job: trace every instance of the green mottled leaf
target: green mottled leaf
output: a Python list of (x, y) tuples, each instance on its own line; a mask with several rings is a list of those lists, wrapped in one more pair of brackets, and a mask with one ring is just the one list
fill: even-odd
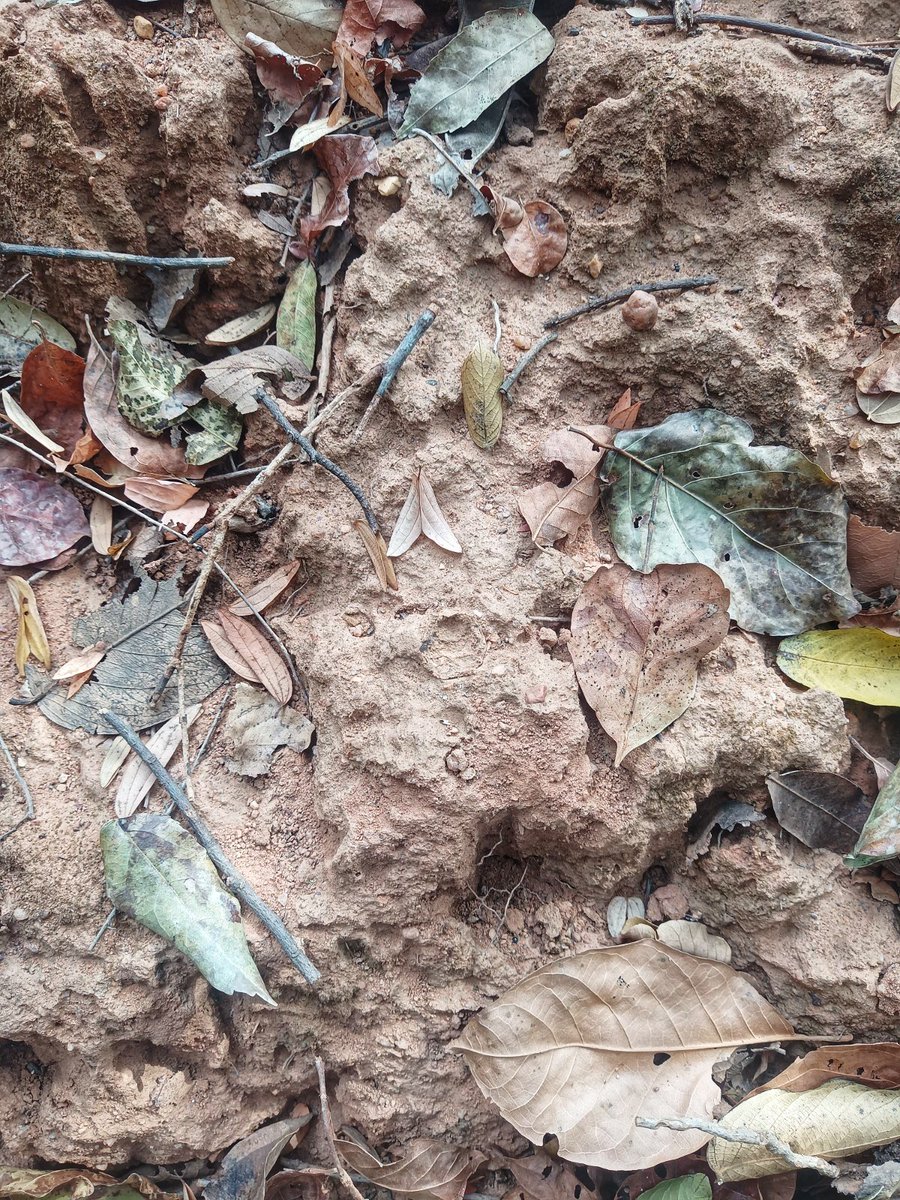
[(689, 1200), (712, 1200), (712, 1190), (709, 1178), (701, 1172), (665, 1180), (641, 1194), (641, 1200)]
[(119, 368), (116, 386), (116, 397), (119, 411), (134, 428), (152, 436), (158, 436), (181, 418), (195, 397), (186, 393), (180, 396), (176, 390), (197, 363), (182, 356), (132, 321), (117, 319), (108, 321), (108, 331), (119, 355)]
[(247, 947), (238, 901), (223, 886), (209, 857), (190, 832), (163, 814), (146, 813), (104, 823), (100, 832), (107, 893), (113, 905), (155, 932), (187, 956), (215, 989), (229, 995), (237, 992), (258, 997), (274, 1005)]
[(76, 340), (61, 324), (40, 310), (29, 304), (10, 297), (0, 299), (0, 362), (18, 371), (30, 351), (46, 339), (70, 351), (76, 351)]
[(289, 282), (278, 310), (276, 325), (276, 345), (289, 351), (304, 364), (307, 369), (311, 369), (315, 361), (316, 343), (316, 305), (317, 279), (314, 267), (307, 261), (297, 268)]
[(801, 452), (781, 446), (750, 446), (754, 434), (747, 423), (711, 408), (673, 415), (656, 427), (619, 432), (614, 447), (630, 452), (630, 459), (611, 451), (604, 462), (611, 484), (609, 495), (610, 530), (618, 555), (631, 567), (646, 573), (658, 565), (699, 562), (715, 570), (731, 593), (730, 617), (745, 629), (762, 633), (791, 634), (856, 613), (860, 608), (853, 596), (846, 561), (847, 506), (838, 484)]
[(421, 79), (413, 85), (403, 124), (397, 135), (404, 137), (417, 127), (435, 133), (453, 131), (472, 122), (511, 87), (548, 57), (554, 48), (554, 37), (534, 15), (521, 9), (500, 9), (487, 13), (464, 28), (431, 62)]
[(853, 867), (863, 867), (898, 857), (900, 853), (900, 765), (895, 769), (879, 793), (857, 841), (852, 854), (844, 859), (847, 865)]
[(185, 440), (185, 458), (190, 465), (202, 465), (214, 461), (237, 448), (243, 428), (242, 416), (234, 409), (228, 409), (217, 403), (204, 399), (190, 409), (189, 418), (201, 426), (201, 431), (188, 434)]
[(900, 639), (876, 628), (853, 628), (813, 631), (783, 640), (778, 647), (777, 664), (789, 677), (810, 688), (821, 688), (847, 699), (859, 700), (872, 705), (900, 707)]

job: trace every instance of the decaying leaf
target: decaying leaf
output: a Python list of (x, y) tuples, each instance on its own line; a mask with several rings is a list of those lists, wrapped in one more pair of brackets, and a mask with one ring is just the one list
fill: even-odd
[(119, 367), (116, 379), (116, 399), (121, 415), (138, 431), (151, 436), (158, 436), (184, 415), (196, 398), (178, 387), (198, 364), (181, 355), (161, 339), (155, 338), (136, 322), (120, 319), (113, 319), (108, 321), (108, 331), (118, 353)]
[[(595, 448), (587, 437), (569, 430), (558, 430), (549, 435), (542, 448), (542, 457), (549, 462), (559, 462), (572, 473), (573, 479), (564, 485), (547, 482), (536, 485), (518, 498), (518, 507), (529, 528), (535, 544), (542, 547), (553, 545), (563, 537), (573, 535), (596, 508), (600, 493), (600, 484), (597, 469), (606, 451), (602, 448)], [(601, 441), (610, 441), (613, 433), (606, 425), (583, 426), (585, 433), (595, 436)]]
[(483, 1156), (464, 1147), (425, 1138), (415, 1139), (398, 1150), (403, 1155), (394, 1162), (383, 1163), (355, 1140), (343, 1138), (337, 1140), (338, 1151), (347, 1166), (377, 1186), (389, 1190), (399, 1200), (462, 1200), (468, 1179), (485, 1160)]
[(71, 351), (46, 339), (34, 348), (22, 363), (20, 399), (21, 408), (50, 439), (62, 445), (67, 456), (71, 455), (83, 434), (84, 411), (83, 382), (86, 361)]
[(266, 1004), (276, 1005), (265, 986), (247, 947), (238, 901), (223, 886), (206, 852), (190, 833), (166, 815), (146, 813), (107, 822), (101, 827), (100, 838), (108, 897), (114, 906), (161, 936), (188, 957), (214, 988), (228, 995), (240, 993), (261, 998)]
[[(298, 381), (303, 381), (311, 378), (304, 364), (290, 351), (279, 346), (267, 345), (254, 348), (202, 365), (204, 380), (200, 387), (203, 396), (244, 414), (258, 410), (259, 405), (254, 393), (263, 386), (265, 376)], [(314, 353), (315, 329), (312, 325), (312, 349)]]
[(317, 282), (315, 269), (309, 261), (303, 263), (296, 269), (289, 282), (278, 310), (276, 325), (276, 338), (278, 347), (291, 353), (307, 370), (311, 369), (315, 360), (316, 342), (316, 304)]
[[(834, 1079), (810, 1091), (797, 1093), (774, 1090), (761, 1091), (746, 1099), (725, 1115), (720, 1124), (729, 1129), (745, 1128), (761, 1134), (773, 1135), (790, 1146), (795, 1153), (834, 1159), (841, 1159), (892, 1141), (900, 1135), (900, 1091), (879, 1091), (863, 1084)], [(708, 1160), (720, 1181), (741, 1180), (775, 1174), (784, 1171), (784, 1162), (764, 1146), (728, 1142), (714, 1137), (708, 1148)]]
[(457, 129), (470, 123), (517, 82), (547, 58), (554, 48), (554, 39), (541, 21), (525, 10), (498, 9), (490, 12), (462, 29), (452, 41), (436, 55), (420, 80), (413, 85), (403, 124), (397, 137), (404, 137), (417, 127), (433, 133), (441, 133)]
[(845, 860), (852, 867), (870, 866), (878, 862), (894, 859), (900, 855), (900, 766), (898, 766), (880, 791), (853, 850), (851, 857)]
[(23, 433), (34, 442), (52, 454), (61, 454), (65, 453), (64, 447), (47, 436), (21, 407), (9, 391), (4, 389), (0, 392), (4, 413), (7, 419), (13, 427)]
[(854, 586), (868, 595), (875, 597), (884, 586), (900, 589), (900, 532), (889, 531), (879, 527), (865, 525), (856, 515), (849, 518), (847, 533), (847, 551), (850, 576)]
[(31, 655), (49, 668), (51, 657), (49, 645), (41, 619), (35, 594), (30, 584), (24, 578), (13, 575), (7, 578), (7, 585), (11, 595), (17, 618), (17, 630), (14, 654), (15, 666), (20, 677), (24, 676), (26, 663)]
[(305, 58), (313, 58), (327, 52), (340, 24), (341, 8), (334, 0), (215, 0), (212, 6), (216, 17), (225, 32), (238, 47), (244, 49), (246, 34), (251, 33), (274, 42), (287, 53)]
[(198, 488), (182, 481), (136, 476), (126, 481), (124, 488), (125, 496), (133, 502), (143, 506), (153, 512), (165, 513), (178, 508), (185, 504), (197, 494)]
[(201, 426), (200, 431), (188, 433), (185, 439), (185, 456), (187, 463), (196, 466), (203, 466), (237, 449), (243, 428), (242, 419), (238, 412), (208, 399), (202, 399), (190, 409), (190, 419)]
[[(112, 709), (138, 731), (156, 725), (178, 713), (177, 688), (173, 679), (156, 701), (153, 695), (173, 652), (184, 617), (175, 607), (180, 598), (176, 579), (157, 581), (139, 575), (140, 585), (134, 593), (112, 599), (97, 610), (72, 622), (71, 644), (84, 649), (102, 642), (112, 647), (94, 671), (95, 678), (72, 699), (64, 698), (61, 687), (51, 690), (36, 703), (47, 718), (63, 727), (107, 735), (110, 731), (101, 713)], [(187, 639), (184, 656), (185, 699), (188, 706), (200, 702), (227, 680), (227, 673), (220, 665), (200, 630), (193, 629)], [(25, 672), (31, 693), (43, 692), (50, 680), (32, 666)], [(131, 633), (119, 647), (112, 645)]]
[(425, 14), (414, 0), (347, 0), (335, 42), (347, 45), (359, 55), (366, 55), (374, 43), (389, 40), (398, 48), (406, 45), (410, 38), (425, 22)]
[(607, 425), (618, 430), (628, 430), (634, 428), (642, 405), (641, 401), (632, 401), (632, 390), (629, 386), (622, 394), (615, 403), (606, 420)]
[(309, 747), (314, 731), (313, 723), (294, 710), (282, 705), (270, 695), (243, 682), (237, 686), (234, 706), (225, 723), (224, 734), (230, 744), (231, 754), (226, 760), (226, 766), (233, 774), (254, 778), (268, 774), (275, 751), (284, 746), (300, 754)]
[(262, 1127), (233, 1146), (223, 1158), (216, 1175), (203, 1191), (207, 1200), (264, 1200), (266, 1177), (273, 1168), (290, 1140), (312, 1120), (311, 1113), (301, 1118), (281, 1120)]
[(462, 391), (464, 410), (470, 436), (478, 448), (489, 450), (495, 445), (500, 435), (503, 417), (500, 387), (504, 377), (502, 364), (497, 354), (486, 341), (480, 340), (462, 363)]
[[(900, 1192), (900, 1162), (891, 1161), (867, 1166), (865, 1176), (856, 1194), (856, 1200), (893, 1200)], [(897, 103), (900, 107), (900, 94), (898, 94)]]
[(71, 658), (53, 673), (52, 679), (69, 683), (67, 697), (71, 697), (84, 686), (90, 678), (95, 668), (102, 660), (106, 652), (106, 644), (100, 643)]
[(58, 322), (47, 314), (29, 304), (8, 296), (0, 299), (0, 364), (7, 364), (16, 374), (30, 351), (46, 339), (70, 351), (76, 351), (76, 343), (71, 334)]
[(152, 296), (146, 312), (156, 330), (164, 330), (174, 318), (196, 294), (199, 285), (200, 269), (190, 268), (172, 270), (152, 267), (147, 267), (146, 273), (153, 286)]
[(892, 113), (900, 109), (900, 64), (900, 50), (898, 50), (892, 58), (886, 81), (885, 99), (887, 110)]
[(672, 920), (661, 923), (656, 930), (656, 935), (660, 941), (673, 948), (695, 956), (723, 963), (730, 963), (732, 958), (731, 948), (724, 939), (711, 933), (705, 925), (699, 922), (684, 920)]
[[(273, 42), (248, 31), (244, 43), (245, 49), (249, 49), (255, 58), (258, 78), (274, 103), (285, 106), (289, 112), (298, 108), (323, 77), (322, 70), (317, 64), (287, 53)], [(245, 321), (249, 318), (238, 318), (237, 321)], [(269, 323), (266, 319), (260, 328)]]
[(493, 1169), (501, 1168), (511, 1173), (515, 1183), (506, 1192), (500, 1200), (579, 1200), (583, 1186), (568, 1165), (560, 1160), (554, 1160), (539, 1150), (534, 1153), (520, 1158), (508, 1158), (492, 1159), (489, 1166)]
[(359, 536), (373, 565), (382, 588), (388, 588), (399, 591), (399, 587), (393, 565), (387, 555), (387, 547), (381, 534), (375, 535), (364, 520), (358, 519), (353, 522), (353, 527)]
[(89, 516), (89, 525), (93, 548), (101, 555), (110, 555), (113, 532), (113, 508), (110, 502), (98, 496), (93, 499)]
[(301, 560), (297, 559), (283, 564), (264, 579), (251, 587), (242, 589), (253, 608), (252, 609), (241, 599), (234, 601), (229, 607), (229, 611), (237, 616), (246, 617), (253, 615), (253, 611), (263, 612), (281, 596), (294, 579), (301, 565)]
[(826, 848), (842, 855), (850, 852), (861, 831), (872, 806), (859, 788), (848, 779), (830, 772), (799, 770), (768, 777), (766, 781), (777, 819), (782, 827), (810, 848)]
[(334, 45), (334, 55), (341, 72), (342, 80), (350, 99), (372, 114), (380, 117), (384, 115), (384, 107), (366, 72), (364, 59), (349, 46), (337, 40)]
[(40, 1200), (52, 1196), (54, 1200), (99, 1200), (139, 1200), (143, 1196), (149, 1200), (172, 1200), (172, 1196), (160, 1191), (147, 1176), (133, 1173), (120, 1180), (107, 1174), (82, 1168), (34, 1169), (1, 1166), (0, 1171), (0, 1197), (9, 1200), (19, 1197)]
[(189, 533), (204, 519), (210, 507), (209, 502), (201, 499), (194, 498), (177, 508), (168, 510), (161, 515), (161, 524), (175, 528), (180, 528), (182, 532)]
[(529, 277), (534, 277), (550, 272), (559, 264), (566, 253), (568, 238), (565, 222), (558, 210), (545, 201), (531, 200), (524, 204), (521, 219), (510, 227), (502, 227), (503, 248), (507, 256), (519, 272)]
[(752, 1095), (765, 1091), (799, 1092), (810, 1091), (831, 1080), (844, 1079), (865, 1084), (871, 1088), (886, 1089), (900, 1088), (900, 1046), (896, 1043), (871, 1043), (829, 1046), (818, 1048), (797, 1059), (771, 1081), (756, 1089)]
[(556, 960), (530, 975), (471, 1020), (458, 1043), (480, 1089), (522, 1135), (539, 1146), (548, 1134), (557, 1138), (561, 1158), (618, 1171), (648, 1166), (690, 1153), (705, 1143), (707, 1135), (694, 1131), (646, 1130), (635, 1126), (635, 1117), (710, 1116), (720, 1093), (710, 1073), (725, 1048), (788, 1037), (793, 1030), (745, 979), (724, 964), (688, 956), (657, 941), (643, 940)]
[(273, 303), (267, 303), (250, 312), (229, 321), (208, 333), (204, 339), (206, 344), (214, 346), (228, 346), (236, 344), (264, 330), (271, 323), (278, 307)]
[[(117, 817), (127, 817), (136, 812), (156, 781), (156, 777), (150, 769), (138, 756), (133, 754), (120, 781), (114, 802), (114, 809)], [(159, 760), (163, 766), (167, 765), (181, 744), (181, 723), (178, 715), (167, 721), (147, 739), (147, 747)], [(188, 729), (193, 725), (200, 713), (202, 707), (198, 703), (185, 710), (185, 716)]]
[(598, 570), (585, 585), (572, 611), (570, 650), (579, 686), (605, 731), (616, 743), (615, 767), (626, 755), (664, 730), (686, 710), (695, 693), (698, 662), (721, 642), (728, 630), (728, 591), (714, 572), (698, 564), (682, 566), (661, 566), (648, 575), (641, 575), (620, 564)]
[(399, 515), (387, 549), (387, 556), (398, 557), (404, 553), (423, 535), (442, 548), (452, 553), (462, 553), (462, 549), (441, 510), (432, 487), (422, 469), (416, 469), (407, 498)]
[(874, 628), (849, 628), (830, 630), (817, 630), (782, 640), (778, 646), (777, 662), (782, 671), (792, 679), (810, 688), (822, 688), (845, 698), (859, 700), (874, 705), (900, 706), (900, 639)]
[(686, 861), (689, 864), (709, 852), (713, 834), (717, 828), (723, 832), (732, 832), (737, 826), (748, 827), (753, 824), (764, 822), (765, 814), (742, 802), (729, 800), (719, 806), (710, 818), (699, 830), (687, 848)]
[(316, 144), (315, 155), (320, 166), (327, 175), (331, 189), (321, 210), (301, 218), (300, 227), (301, 240), (309, 247), (325, 228), (342, 225), (348, 219), (350, 210), (349, 185), (367, 174), (377, 174), (379, 170), (377, 151), (374, 140), (370, 136), (351, 134), (331, 135)]
[(74, 544), (79, 538), (89, 535), (90, 530), (82, 508), (75, 496), (53, 479), (12, 467), (0, 468), (0, 566), (26, 565), (51, 559)]
[(240, 657), (247, 663), (257, 679), (279, 704), (286, 705), (291, 699), (293, 686), (289, 672), (280, 654), (252, 622), (234, 615), (223, 608), (217, 615), (225, 635)]
[(846, 565), (847, 506), (839, 487), (821, 468), (797, 451), (782, 446), (750, 446), (754, 432), (745, 422), (711, 408), (673, 415), (656, 427), (619, 432), (614, 445), (634, 457), (608, 452), (604, 467), (612, 481), (609, 493), (610, 530), (617, 553), (631, 567), (645, 572), (660, 564), (699, 562), (715, 570), (731, 593), (731, 617), (746, 630), (786, 635), (858, 612)]
[(107, 788), (127, 758), (130, 752), (130, 748), (123, 738), (117, 735), (110, 743), (100, 767), (99, 780), (101, 788)]

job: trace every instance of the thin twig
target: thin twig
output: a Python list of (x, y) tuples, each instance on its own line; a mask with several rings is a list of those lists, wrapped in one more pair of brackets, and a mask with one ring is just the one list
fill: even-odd
[[(791, 26), (774, 23), (756, 18), (725, 14), (695, 13), (693, 19), (696, 24), (717, 24), (749, 29), (760, 32), (845, 47), (858, 48), (855, 43), (842, 39)], [(635, 16), (631, 18), (631, 26), (653, 26), (674, 25), (674, 16), (660, 15), (658, 16)]]
[(0, 295), (0, 300), (6, 299), (9, 295), (17, 289), (19, 285), (29, 278), (31, 275), (31, 271), (26, 271)]
[(878, 57), (874, 51), (821, 43), (813, 43), (789, 40), (786, 45), (792, 52), (801, 56), (837, 64), (870, 67), (886, 73), (890, 70), (890, 60)]
[(192, 831), (224, 878), (229, 889), (251, 909), (270, 932), (303, 978), (312, 985), (319, 980), (320, 974), (288, 930), (284, 923), (257, 894), (253, 888), (236, 869), (202, 821), (184, 790), (173, 778), (153, 752), (149, 750), (129, 725), (113, 712), (105, 711), (100, 714), (150, 769), (170, 798), (182, 813)]
[(581, 315), (614, 306), (627, 300), (635, 291), (656, 292), (675, 290), (689, 290), (706, 287), (718, 283), (718, 276), (704, 276), (636, 284), (618, 289), (605, 295), (591, 298), (583, 304), (547, 320), (544, 324), (544, 329), (553, 329)]
[(332, 352), (334, 339), (337, 328), (337, 316), (331, 316), (328, 321), (323, 332), (319, 356), (319, 367), (317, 384), (309, 407), (308, 420), (312, 420), (315, 416), (319, 400), (325, 397), (330, 379)]
[[(203, 483), (204, 487), (217, 483), (228, 482), (245, 478), (254, 477), (264, 468), (265, 464), (261, 466), (255, 466), (243, 468), (218, 475), (204, 476)], [(300, 458), (286, 459), (279, 465), (283, 467), (291, 467), (304, 460)]]
[(195, 771), (207, 752), (210, 744), (222, 720), (225, 710), (233, 692), (233, 685), (228, 685), (215, 715), (191, 763), (191, 770)]
[(493, 351), (495, 355), (499, 354), (502, 333), (500, 307), (496, 299), (492, 298), (491, 301), (493, 311), (495, 327), (495, 337), (493, 345)]
[(700, 1118), (675, 1118), (653, 1119), (637, 1117), (634, 1123), (639, 1127), (649, 1129), (665, 1128), (680, 1132), (696, 1130), (730, 1142), (764, 1147), (795, 1170), (811, 1169), (829, 1178), (838, 1178), (839, 1168), (819, 1157), (795, 1153), (788, 1144), (771, 1134), (763, 1134), (747, 1128), (730, 1129), (720, 1123)]
[(118, 913), (118, 909), (113, 907), (105, 919), (89, 947), (87, 952), (92, 952), (113, 923)]
[(371, 367), (361, 376), (331, 400), (301, 431), (304, 437), (309, 437), (340, 407), (350, 398), (367, 393), (381, 381), (386, 364), (382, 362)]
[(477, 180), (468, 170), (465, 164), (442, 142), (432, 134), (420, 128), (414, 128), (409, 131), (413, 135), (425, 138), (458, 173), (463, 178), (478, 201), (486, 203), (485, 197)]
[(35, 809), (33, 797), (27, 782), (18, 767), (4, 739), (0, 733), (0, 749), (5, 757), (11, 772), (23, 796), (25, 803), (25, 821), (35, 819)]
[(316, 1056), (315, 1063), (319, 1083), (320, 1101), (320, 1115), (335, 1167), (341, 1183), (354, 1200), (365, 1200), (356, 1186), (341, 1159), (337, 1147), (333, 1121), (327, 1096), (327, 1092), (324, 1061)]
[(147, 256), (101, 250), (90, 250), (20, 244), (11, 244), (0, 241), (0, 256), (16, 255), (86, 261), (97, 261), (163, 269), (185, 269), (227, 267), (235, 261), (233, 257), (188, 257), (182, 258)]
[(528, 351), (524, 353), (503, 381), (499, 390), (503, 395), (507, 395), (510, 390), (517, 382), (520, 375), (546, 346), (558, 339), (558, 334), (551, 332), (546, 334), (535, 343)]
[(354, 443), (360, 439), (382, 399), (386, 395), (393, 383), (400, 368), (435, 320), (436, 312), (427, 307), (411, 327), (397, 348), (384, 363), (381, 380), (354, 433), (353, 439)]
[(362, 509), (369, 527), (377, 536), (379, 530), (378, 523), (362, 490), (343, 469), (319, 452), (305, 436), (286, 418), (273, 398), (263, 389), (258, 389), (255, 394), (256, 400), (267, 409), (281, 429), (291, 438), (293, 442), (300, 446), (311, 462), (322, 467), (340, 481), (352, 494)]

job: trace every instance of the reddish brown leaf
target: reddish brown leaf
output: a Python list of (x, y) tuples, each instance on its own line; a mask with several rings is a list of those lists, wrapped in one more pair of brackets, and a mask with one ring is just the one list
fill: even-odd
[(868, 395), (900, 391), (900, 335), (886, 338), (879, 348), (856, 371), (856, 385), (858, 392)]
[(201, 619), (200, 624), (216, 655), (236, 674), (241, 678), (251, 683), (261, 684), (259, 677), (250, 665), (229, 641), (220, 625), (212, 621)]
[(83, 379), (86, 362), (78, 355), (50, 341), (44, 341), (30, 352), (22, 365), (20, 403), (21, 407), (45, 435), (63, 446), (68, 454), (72, 453), (82, 436), (84, 419)]
[(507, 230), (502, 230), (504, 241), (503, 247), (510, 260), (519, 272), (530, 277), (544, 274), (554, 269), (564, 257), (567, 247), (567, 229), (561, 214), (551, 205), (539, 199), (525, 203), (523, 219)]
[(347, 0), (335, 41), (349, 47), (359, 55), (366, 55), (374, 43), (390, 39), (396, 48), (405, 46), (411, 37), (425, 22), (425, 12), (412, 0)]
[(220, 610), (217, 615), (228, 640), (257, 675), (260, 683), (281, 705), (287, 704), (291, 699), (293, 687), (289, 672), (281, 656), (263, 634), (249, 621), (235, 616), (226, 610)]
[(848, 565), (853, 586), (873, 597), (884, 587), (900, 588), (900, 532), (892, 532), (879, 527), (866, 525), (856, 516), (851, 516), (847, 528), (847, 549)]
[[(301, 564), (300, 560), (295, 560), (281, 566), (260, 582), (245, 590), (244, 593), (257, 612), (262, 612), (281, 596), (297, 574)], [(252, 616), (252, 609), (240, 599), (229, 605), (229, 611), (238, 616)]]
[(790, 1092), (805, 1092), (837, 1078), (865, 1084), (874, 1089), (900, 1089), (900, 1045), (893, 1043), (871, 1043), (821, 1047), (796, 1060), (774, 1079), (751, 1092), (744, 1098), (775, 1089)]
[(606, 425), (618, 430), (628, 430), (634, 427), (642, 405), (642, 401), (632, 402), (632, 394), (630, 386), (621, 395), (606, 419)]
[(26, 565), (54, 558), (80, 538), (89, 534), (89, 527), (81, 506), (73, 494), (53, 479), (15, 468), (1, 468), (0, 473), (0, 566)]
[(274, 102), (299, 106), (323, 77), (322, 71), (316, 64), (287, 53), (275, 44), (248, 32), (245, 37), (245, 45), (254, 55), (259, 80)]
[(339, 135), (335, 134), (323, 139), (316, 145), (315, 152), (318, 162), (329, 178), (331, 185), (331, 193), (322, 210), (316, 216), (310, 215), (301, 219), (301, 238), (310, 246), (322, 231), (328, 227), (342, 225), (349, 215), (350, 207), (348, 188), (350, 183), (361, 178), (366, 174), (377, 174), (379, 168), (376, 148), (372, 137), (360, 135)]
[(380, 117), (384, 112), (383, 105), (366, 73), (364, 59), (350, 48), (336, 41), (334, 45), (334, 55), (341, 68), (343, 83), (351, 99), (371, 113)]
[(197, 494), (198, 490), (195, 486), (178, 480), (168, 480), (137, 476), (125, 482), (124, 492), (127, 498), (155, 512), (166, 513), (179, 508), (186, 504)]

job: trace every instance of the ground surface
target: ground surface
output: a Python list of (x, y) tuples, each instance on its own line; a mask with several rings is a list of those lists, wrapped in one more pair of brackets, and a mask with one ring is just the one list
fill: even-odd
[[(689, 41), (630, 28), (626, 15), (579, 5), (556, 26), (557, 50), (538, 80), (539, 109), (533, 143), (500, 148), (489, 170), (496, 190), (556, 203), (570, 227), (570, 252), (556, 273), (533, 281), (517, 276), (462, 190), (451, 201), (431, 188), (432, 152), (417, 140), (381, 151), (382, 171), (406, 180), (398, 197), (359, 185), (352, 219), (363, 250), (339, 286), (334, 390), (384, 355), (426, 304), (439, 315), (358, 447), (349, 438), (360, 412), (341, 411), (318, 444), (359, 479), (390, 529), (416, 466), (425, 467), (466, 553), (458, 560), (423, 541), (399, 561), (400, 593), (382, 593), (352, 527), (353, 501), (326, 476), (299, 469), (273, 489), (281, 514), (266, 533), (233, 538), (228, 565), (242, 582), (261, 578), (286, 558), (302, 557), (310, 576), (302, 613), (274, 617), (308, 679), (317, 739), (313, 756), (282, 753), (270, 775), (252, 784), (229, 775), (218, 743), (196, 779), (202, 810), (235, 862), (307, 943), (325, 978), (313, 996), (251, 920), (250, 941), (279, 1009), (215, 996), (184, 959), (128, 920), (88, 950), (106, 911), (97, 833), (112, 804), (99, 786), (100, 740), (57, 730), (31, 709), (6, 710), (2, 724), (37, 797), (38, 819), (2, 845), (0, 1160), (109, 1164), (174, 1162), (215, 1153), (310, 1089), (314, 1049), (326, 1058), (344, 1114), (378, 1143), (424, 1134), (485, 1146), (514, 1137), (479, 1094), (450, 1043), (470, 1013), (547, 958), (608, 942), (602, 913), (613, 894), (638, 892), (648, 868), (678, 884), (691, 911), (728, 939), (742, 968), (801, 1030), (866, 1037), (896, 1029), (900, 1008), (900, 954), (894, 906), (874, 900), (829, 851), (810, 852), (768, 822), (718, 842), (690, 868), (684, 864), (689, 821), (714, 796), (766, 806), (766, 771), (850, 766), (849, 723), (836, 697), (794, 687), (773, 670), (773, 642), (736, 631), (702, 665), (697, 700), (684, 718), (614, 771), (612, 745), (580, 702), (568, 653), (533, 616), (567, 616), (581, 582), (612, 555), (601, 512), (564, 553), (535, 551), (516, 510), (516, 495), (549, 473), (538, 452), (545, 433), (573, 421), (599, 422), (626, 385), (644, 402), (642, 424), (706, 403), (749, 419), (761, 439), (829, 453), (855, 512), (886, 526), (896, 522), (899, 427), (866, 425), (852, 412), (849, 369), (878, 336), (866, 324), (900, 293), (900, 124), (885, 113), (881, 75), (801, 60), (775, 41), (711, 33)], [(280, 241), (239, 195), (255, 156), (259, 108), (247, 64), (205, 13), (199, 41), (135, 40), (128, 11), (94, 1), (40, 10), (18, 0), (0, 7), (0, 227), (21, 241), (234, 254), (238, 261), (190, 310), (185, 324), (196, 334), (281, 293)], [(521, 381), (493, 455), (468, 442), (459, 397), (459, 365), (477, 337), (492, 333), (491, 298), (502, 308), (501, 356), (508, 368), (545, 319), (595, 291), (678, 273), (718, 273), (725, 286), (665, 301), (654, 333), (635, 336), (614, 311), (570, 325)], [(108, 293), (147, 299), (141, 282), (105, 267), (36, 264), (26, 294), (82, 335), (84, 312), (99, 319)], [(873, 40), (897, 33), (889, 3), (741, 0), (741, 11)], [(39, 584), (45, 623), (62, 662), (71, 619), (110, 595), (111, 570), (90, 560)], [(874, 753), (891, 749), (874, 720), (864, 730)], [(255, 449), (278, 445), (262, 420), (252, 433)], [(17, 818), (19, 795), (2, 795), (3, 826)], [(4, 654), (0, 692), (12, 696), (18, 684)], [(163, 113), (154, 106), (161, 84), (172, 101)]]

